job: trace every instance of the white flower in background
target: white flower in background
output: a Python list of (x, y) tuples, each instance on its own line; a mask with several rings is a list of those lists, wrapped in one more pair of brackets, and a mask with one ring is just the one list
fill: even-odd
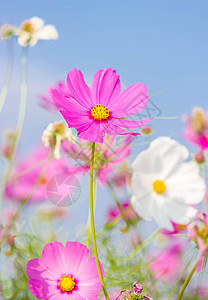
[(39, 41), (37, 40), (49, 40), (54, 39), (54, 40), (58, 38), (58, 33), (54, 25), (44, 25), (44, 21), (41, 19), (37, 17), (33, 17), (30, 19), (26, 20), (21, 24), (19, 28), (15, 30), (15, 33), (18, 37), (18, 43), (22, 46), (24, 47), (28, 45), (33, 46)]
[(71, 143), (73, 143), (75, 141), (75, 137), (73, 136), (72, 132), (68, 127), (64, 125), (64, 122), (56, 122), (54, 123), (50, 123), (47, 128), (47, 129), (44, 130), (42, 137), (42, 141), (44, 145), (46, 148), (50, 148), (53, 150), (53, 154), (56, 159), (60, 159), (61, 157), (60, 151), (61, 149), (61, 143), (66, 140), (67, 140)]
[(197, 211), (192, 205), (196, 204), (202, 201), (205, 195), (205, 183), (199, 174), (199, 168), (196, 162), (183, 162), (188, 158), (189, 154), (188, 150), (182, 145), (176, 141), (167, 137), (159, 137), (151, 143), (148, 149), (139, 154), (133, 164), (132, 187), (133, 195), (131, 199), (132, 206), (139, 215), (146, 220), (150, 220), (154, 218), (161, 228), (172, 230), (172, 226), (171, 221), (180, 224), (186, 224), (190, 222), (190, 219), (194, 217)]
[(3, 40), (5, 40), (9, 38), (14, 34), (15, 28), (15, 27), (8, 23), (4, 23), (6, 24), (2, 24), (2, 26), (0, 28), (0, 38)]

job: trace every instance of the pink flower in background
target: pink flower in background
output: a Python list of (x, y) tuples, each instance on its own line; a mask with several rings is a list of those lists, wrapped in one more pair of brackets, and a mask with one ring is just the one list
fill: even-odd
[(171, 282), (175, 280), (176, 280), (177, 276), (179, 276), (181, 272), (182, 261), (182, 257), (181, 256), (183, 252), (183, 248), (181, 244), (177, 243), (166, 249), (162, 252), (162, 254), (155, 258), (153, 262), (150, 265), (150, 269), (154, 277), (159, 280), (166, 282)]
[(67, 92), (69, 97), (69, 92), (66, 84), (62, 82), (58, 82), (56, 86), (50, 86), (48, 89), (48, 94), (47, 96), (43, 95), (41, 95), (38, 97), (42, 100), (39, 103), (40, 106), (45, 109), (51, 112), (56, 112), (60, 110), (61, 108), (61, 107), (57, 101), (56, 103), (56, 99), (53, 95), (53, 91), (56, 89), (57, 89), (66, 95), (67, 95)]
[[(7, 184), (6, 191), (6, 195), (8, 199), (22, 201), (31, 191), (34, 186), (39, 179), (44, 169), (48, 159), (50, 151), (44, 147), (40, 147), (28, 156), (29, 157), (22, 162), (16, 164), (14, 168)], [(64, 159), (57, 160), (52, 158), (47, 169), (40, 183), (34, 191), (30, 198), (29, 202), (44, 200), (46, 199), (46, 187), (49, 181), (55, 174), (60, 173), (69, 173), (69, 167)]]
[(56, 100), (62, 108), (61, 113), (68, 124), (69, 128), (76, 128), (78, 132), (78, 137), (92, 142), (103, 143), (104, 134), (123, 135), (129, 134), (132, 135), (139, 135), (139, 133), (129, 131), (129, 129), (138, 128), (147, 124), (152, 118), (137, 121), (124, 119), (126, 117), (134, 115), (142, 111), (148, 103), (148, 90), (147, 86), (140, 83), (134, 84), (121, 93), (121, 87), (119, 77), (116, 73), (116, 71), (109, 68), (98, 71), (93, 78), (92, 86), (90, 89), (86, 84), (83, 75), (80, 70), (74, 69), (68, 73), (67, 82), (68, 90), (67, 94), (58, 89), (52, 92)]
[(207, 149), (208, 147), (208, 112), (204, 112), (201, 108), (196, 107), (193, 111), (192, 116), (185, 116), (184, 120), (185, 122), (185, 128), (184, 130), (185, 138), (192, 143), (193, 143), (198, 146), (203, 151)]
[[(90, 253), (87, 247), (78, 242), (67, 242), (65, 248), (61, 243), (57, 242), (50, 243), (45, 246), (43, 250), (41, 259), (37, 258), (30, 260), (27, 265), (27, 274), (29, 278), (29, 285), (31, 293), (39, 299), (64, 300), (68, 299), (75, 300), (96, 300), (102, 286), (100, 282), (94, 258), (90, 258)], [(100, 262), (103, 275), (104, 275), (104, 271)]]
[(195, 221), (188, 225), (188, 236), (189, 240), (193, 240), (197, 245), (200, 251), (196, 271), (199, 272), (202, 270), (203, 265), (205, 261), (205, 256), (208, 252), (208, 217), (205, 213), (199, 212), (198, 212), (196, 216), (196, 221)]
[[(139, 217), (132, 207), (129, 201), (125, 201), (127, 202), (120, 203), (121, 209), (124, 215), (123, 218), (127, 221), (131, 223), (134, 223), (138, 221), (139, 219)], [(114, 207), (109, 209), (107, 215), (107, 221), (110, 222), (114, 220), (116, 218), (121, 215), (121, 213), (117, 206)]]
[[(131, 153), (131, 149), (132, 137), (130, 136), (125, 137), (120, 143), (116, 143), (116, 137), (108, 135), (104, 138), (104, 143), (96, 145), (95, 160), (94, 167), (97, 173), (98, 179), (102, 188), (105, 184), (108, 177), (112, 172), (114, 167), (121, 164)], [(76, 144), (65, 141), (61, 144), (64, 150), (69, 156), (73, 158), (78, 162), (78, 166), (70, 169), (71, 172), (75, 174), (82, 174), (90, 172), (91, 148), (90, 143), (80, 139), (80, 142)]]

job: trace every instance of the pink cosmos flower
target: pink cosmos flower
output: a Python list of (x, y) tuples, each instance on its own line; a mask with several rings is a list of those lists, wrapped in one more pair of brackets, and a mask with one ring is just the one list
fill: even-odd
[[(189, 240), (193, 240), (197, 245), (200, 251), (199, 255), (198, 262), (196, 270), (198, 272), (200, 272), (203, 266), (205, 260), (205, 256), (208, 252), (208, 217), (205, 213), (199, 212), (198, 212), (196, 216), (196, 223), (195, 221), (188, 225), (188, 236)], [(199, 226), (198, 224), (199, 221)]]
[(140, 83), (134, 84), (121, 93), (121, 87), (119, 77), (116, 73), (116, 71), (109, 68), (98, 71), (93, 78), (92, 86), (90, 89), (86, 84), (83, 75), (80, 70), (74, 69), (68, 73), (67, 81), (68, 91), (66, 93), (59, 89), (54, 90), (52, 95), (56, 98), (56, 102), (62, 107), (61, 113), (68, 124), (69, 128), (76, 128), (78, 132), (78, 137), (92, 142), (103, 143), (104, 134), (123, 135), (129, 134), (134, 135), (139, 135), (139, 133), (129, 131), (129, 129), (138, 128), (147, 124), (152, 118), (136, 121), (124, 119), (127, 117), (141, 112), (146, 106), (148, 102), (148, 90), (147, 86)]
[[(102, 144), (96, 145), (96, 149), (94, 167), (96, 170), (99, 182), (102, 188), (104, 186), (108, 177), (112, 172), (114, 167), (121, 164), (131, 153), (131, 147), (132, 137), (130, 136), (125, 137), (120, 143), (116, 143), (116, 137), (108, 135), (104, 139), (104, 143)], [(70, 169), (71, 172), (75, 174), (82, 174), (90, 172), (91, 148), (91, 144), (81, 139), (77, 144), (73, 143), (69, 143), (67, 140), (62, 143), (63, 150), (71, 157), (75, 159), (79, 164), (75, 167)]]
[[(24, 199), (31, 191), (34, 186), (39, 179), (45, 167), (49, 154), (50, 150), (43, 147), (39, 147), (39, 148), (29, 155), (29, 157), (22, 162), (16, 164), (14, 168), (7, 184), (6, 191), (6, 195), (8, 199), (20, 201)], [(35, 190), (30, 198), (29, 202), (40, 201), (46, 199), (46, 188), (49, 181), (55, 174), (61, 173), (65, 174), (69, 172), (69, 167), (64, 159), (57, 160), (53, 158), (50, 162), (46, 171), (40, 183)]]
[[(46, 245), (43, 250), (41, 259), (37, 258), (30, 260), (27, 265), (27, 274), (29, 278), (29, 285), (31, 293), (39, 299), (49, 300), (96, 300), (102, 286), (100, 282), (95, 261), (95, 259), (90, 257), (90, 253), (87, 247), (78, 242), (72, 242), (68, 241), (65, 247), (60, 242), (53, 242)], [(102, 266), (100, 263), (103, 275), (105, 274)]]
[(181, 271), (182, 262), (182, 258), (181, 256), (183, 252), (183, 248), (181, 244), (178, 243), (173, 245), (167, 249), (164, 250), (161, 255), (156, 258), (150, 265), (150, 269), (152, 273), (155, 278), (164, 282), (172, 282), (180, 275)]
[(39, 103), (40, 106), (45, 109), (51, 112), (55, 112), (59, 111), (62, 107), (60, 106), (58, 102), (56, 102), (56, 98), (53, 96), (53, 92), (56, 88), (57, 89), (62, 92), (63, 92), (66, 96), (68, 92), (68, 97), (69, 95), (68, 89), (66, 84), (62, 82), (58, 82), (56, 86), (50, 86), (48, 89), (48, 94), (47, 96), (43, 95), (39, 95), (39, 97), (41, 100)]
[(184, 117), (185, 125), (185, 131), (184, 129), (185, 138), (192, 143), (193, 143), (198, 146), (199, 146), (202, 151), (206, 150), (208, 147), (208, 112), (205, 112), (200, 108), (195, 107), (193, 111), (192, 116), (186, 116)]

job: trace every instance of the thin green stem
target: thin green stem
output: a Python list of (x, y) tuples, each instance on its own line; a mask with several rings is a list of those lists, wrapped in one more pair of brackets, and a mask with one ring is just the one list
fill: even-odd
[(20, 104), (18, 120), (16, 129), (17, 133), (17, 137), (15, 142), (14, 155), (15, 157), (16, 148), (17, 150), (18, 145), (22, 132), (25, 116), (26, 107), (27, 97), (27, 47), (23, 47), (22, 50), (21, 67), (22, 65), (21, 84), (21, 89)]
[[(88, 219), (87, 228), (87, 232), (86, 245), (90, 250), (91, 240), (91, 225), (90, 210), (89, 211)], [(97, 185), (97, 172), (96, 172), (94, 177), (93, 190), (94, 193), (93, 198), (94, 204), (93, 202), (94, 210), (94, 214), (95, 212), (96, 199)]]
[(2, 212), (3, 203), (5, 196), (5, 191), (7, 182), (13, 165), (13, 161), (15, 157), (16, 151), (18, 146), (22, 131), (24, 122), (26, 108), (27, 92), (27, 47), (23, 47), (25, 48), (22, 48), (21, 69), (21, 87), (20, 104), (19, 111), (18, 120), (16, 128), (16, 136), (14, 139), (12, 147), (12, 155), (8, 163), (8, 167), (7, 168), (1, 185), (2, 189), (2, 195), (0, 203), (0, 209)]
[(98, 257), (97, 245), (96, 240), (95, 228), (94, 213), (94, 203), (93, 180), (93, 176), (94, 162), (95, 144), (93, 141), (92, 146), (92, 150), (90, 168), (90, 206), (91, 224), (92, 236), (94, 252), (96, 264), (100, 280), (105, 297), (107, 300), (111, 300), (110, 299), (107, 292), (102, 274), (100, 263)]
[(8, 56), (7, 68), (5, 76), (5, 80), (4, 81), (3, 86), (0, 93), (0, 113), (1, 113), (6, 99), (10, 82), (12, 73), (13, 66), (14, 54), (13, 48), (12, 39), (9, 39), (7, 42), (7, 58)]
[(196, 263), (186, 279), (184, 283), (180, 293), (177, 299), (177, 300), (181, 300), (183, 296), (184, 292), (190, 281), (192, 277), (195, 272), (197, 265), (197, 263)]

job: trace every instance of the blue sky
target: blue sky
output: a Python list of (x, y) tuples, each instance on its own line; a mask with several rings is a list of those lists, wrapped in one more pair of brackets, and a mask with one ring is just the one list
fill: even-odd
[[(179, 119), (167, 120), (155, 120), (151, 123), (155, 129), (156, 135), (168, 135), (179, 137), (182, 129), (182, 124), (180, 120), (182, 114), (190, 112), (195, 105), (207, 108), (208, 90), (208, 41), (207, 37), (208, 25), (207, 13), (208, 9), (208, 2), (204, 0), (197, 1), (193, 0), (174, 1), (166, 0), (137, 0), (121, 1), (115, 0), (95, 1), (77, 0), (57, 1), (53, 0), (19, 1), (7, 0), (0, 3), (0, 23), (10, 22), (17, 26), (25, 19), (34, 16), (38, 16), (44, 19), (46, 23), (56, 25), (60, 38), (56, 41), (42, 42), (29, 50), (28, 81), (29, 90), (27, 112), (22, 140), (22, 150), (27, 151), (40, 140), (42, 132), (49, 122), (61, 118), (45, 111), (37, 105), (37, 95), (45, 92), (48, 86), (66, 78), (67, 73), (73, 68), (80, 68), (89, 83), (95, 72), (104, 67), (111, 67), (116, 69), (124, 86), (128, 86), (139, 81), (148, 85), (152, 101), (158, 106), (162, 113), (161, 117), (174, 116), (179, 116)], [(19, 99), (20, 65), (20, 48), (15, 45), (15, 62), (10, 91), (0, 121), (1, 128), (16, 126)], [(2, 84), (6, 67), (6, 50), (5, 43), (0, 42), (0, 87)]]

